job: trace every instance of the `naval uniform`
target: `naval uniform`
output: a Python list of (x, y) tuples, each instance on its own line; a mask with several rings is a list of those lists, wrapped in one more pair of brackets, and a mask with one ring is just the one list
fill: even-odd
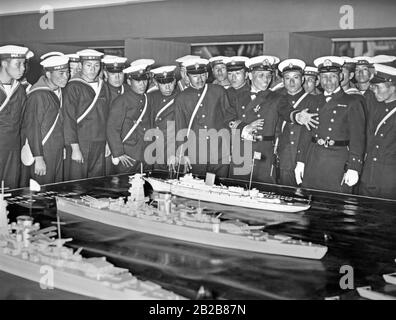
[(232, 87), (228, 88), (227, 91), (229, 102), (232, 108), (234, 108), (237, 115), (238, 119), (241, 119), (243, 114), (245, 114), (246, 107), (251, 100), (251, 87), (247, 81), (241, 88), (236, 89)]
[(392, 113), (392, 110), (396, 110), (396, 101), (389, 103), (384, 103), (378, 104), (374, 114), (369, 119), (371, 122), (366, 153), (359, 190), (360, 194), (368, 196), (396, 199), (396, 112)]
[[(252, 142), (252, 153), (247, 157), (251, 162), (256, 151), (261, 154), (259, 159), (255, 159), (252, 176), (252, 180), (258, 182), (275, 183), (275, 175), (273, 165), (274, 145), (277, 135), (277, 131), (278, 123), (283, 121), (292, 122), (291, 115), (293, 110), (289, 105), (286, 97), (276, 92), (269, 90), (257, 92), (255, 99), (250, 101), (240, 119), (246, 124), (248, 124), (260, 119), (264, 119), (263, 129), (256, 132), (256, 134), (259, 138)], [(250, 173), (244, 174), (236, 174), (235, 170), (244, 165), (238, 165), (232, 162), (230, 170), (230, 177), (245, 180), (250, 180), (251, 169), (248, 169)], [(241, 157), (246, 158), (245, 151), (243, 147), (243, 143), (241, 143)], [(232, 157), (235, 159), (235, 155)]]
[[(111, 106), (113, 102), (118, 96), (122, 95), (125, 89), (125, 87), (123, 83), (120, 87), (115, 87), (107, 83), (108, 89), (109, 87), (110, 101), (109, 106)], [(105, 161), (105, 167), (106, 173), (105, 171), (106, 176), (110, 175), (115, 174), (115, 170), (114, 165), (112, 161), (111, 155), (106, 154)]]
[[(63, 152), (64, 146), (63, 117), (61, 113), (61, 100), (60, 96), (63, 92), (59, 88), (59, 96), (54, 91), (50, 89), (42, 76), (32, 87), (27, 95), (26, 105), (23, 123), (22, 138), (23, 143), (27, 137), (33, 157), (43, 156), (46, 167), (46, 174), (43, 176), (39, 176), (34, 173), (35, 163), (28, 167), (23, 164), (23, 170), (27, 175), (23, 174), (22, 186), (27, 186), (30, 178), (32, 178), (40, 184), (48, 184), (63, 181)], [(44, 138), (48, 133), (52, 130), (44, 145), (42, 143)]]
[[(220, 177), (227, 177), (230, 158), (230, 131), (229, 122), (236, 119), (234, 111), (230, 106), (226, 91), (223, 87), (212, 84), (206, 84), (207, 88), (206, 94), (198, 108), (192, 123), (191, 130), (195, 135), (195, 147), (191, 136), (189, 137), (190, 147), (187, 154), (184, 147), (183, 154), (189, 156), (192, 166), (192, 173), (203, 176), (208, 172), (214, 173)], [(175, 104), (176, 136), (182, 129), (187, 130), (195, 108), (205, 88), (197, 89), (192, 87), (188, 87), (175, 98)], [(222, 128), (225, 134), (217, 141), (211, 141), (205, 130), (209, 131), (210, 129), (214, 129), (221, 133)], [(176, 137), (176, 141), (177, 149), (183, 142)], [(206, 139), (207, 147), (203, 149), (204, 138)], [(215, 145), (211, 146), (212, 143), (217, 143), (217, 150), (215, 150)], [(177, 151), (175, 156), (179, 157), (179, 152)], [(202, 160), (199, 162), (200, 156)], [(202, 139), (199, 139), (200, 135)]]
[[(144, 139), (145, 133), (150, 127), (150, 113), (148, 109), (148, 104), (145, 109), (146, 100), (146, 96), (138, 94), (128, 87), (126, 85), (124, 94), (115, 99), (110, 107), (109, 117), (107, 123), (107, 140), (113, 156), (115, 158), (125, 154), (129, 156), (135, 160), (132, 167), (126, 167), (120, 162), (115, 167), (116, 173), (134, 173), (139, 172), (143, 163), (143, 169), (149, 169), (144, 160), (144, 152), (147, 144)], [(143, 117), (132, 134), (123, 142), (125, 137), (137, 121), (143, 112)]]
[(347, 94), (340, 88), (329, 97), (327, 102), (324, 94), (313, 96), (316, 100), (315, 107), (309, 111), (319, 113), (319, 123), (318, 128), (312, 128), (310, 132), (305, 128), (300, 138), (297, 157), (297, 161), (305, 163), (305, 166), (302, 187), (337, 192), (351, 193), (352, 189), (344, 183), (341, 185), (344, 174), (348, 169), (355, 170), (360, 173), (363, 162), (363, 156), (365, 145), (365, 116), (364, 105), (357, 99)]
[[(164, 140), (156, 140), (156, 152), (162, 149), (163, 157), (158, 152), (155, 156), (156, 160), (152, 168), (157, 169), (168, 170), (167, 161), (170, 156), (175, 154), (175, 102), (175, 98), (179, 92), (179, 91), (176, 87), (174, 91), (170, 96), (165, 96), (158, 90), (148, 94), (148, 103), (150, 114), (150, 127), (161, 131)], [(163, 141), (162, 145), (159, 144)]]
[[(68, 83), (64, 91), (64, 104), (63, 108), (64, 116), (64, 134), (66, 147), (65, 180), (71, 180), (102, 176), (105, 174), (105, 154), (106, 134), (105, 130), (110, 98), (108, 87), (104, 83), (101, 88), (98, 97), (93, 107), (78, 124), (77, 119), (81, 118), (88, 109), (95, 98), (96, 93), (89, 83), (76, 75)], [(71, 159), (72, 150), (70, 145), (78, 143), (84, 160), (82, 164)]]
[[(279, 144), (277, 150), (277, 154), (279, 158), (279, 183), (283, 185), (293, 186), (297, 186), (294, 170), (296, 166), (297, 150), (300, 137), (302, 130), (302, 126), (294, 122), (288, 122), (284, 121), (282, 122), (278, 122), (279, 136)], [(304, 96), (306, 91), (302, 90), (294, 95), (286, 94), (289, 106), (292, 106), (295, 111), (301, 111), (307, 108), (313, 108), (313, 102), (314, 98), (310, 95), (306, 95), (296, 107), (295, 104)]]
[[(5, 187), (11, 188), (15, 188), (19, 187), (19, 179), (21, 163), (20, 151), (21, 149), (21, 138), (20, 133), (23, 114), (26, 98), (26, 93), (24, 88), (18, 81), (14, 80), (11, 86), (11, 91), (8, 95), (3, 87), (0, 83), (0, 183), (3, 179)], [(6, 100), (8, 96), (10, 97), (7, 103)]]

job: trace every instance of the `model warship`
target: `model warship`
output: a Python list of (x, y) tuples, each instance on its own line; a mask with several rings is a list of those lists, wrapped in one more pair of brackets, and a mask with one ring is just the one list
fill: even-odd
[(159, 194), (156, 200), (157, 208), (145, 202), (143, 187), (144, 183), (143, 174), (137, 174), (130, 177), (129, 197), (126, 202), (123, 197), (116, 199), (107, 198), (97, 199), (90, 196), (83, 196), (79, 199), (56, 197), (58, 211), (67, 213), (88, 219), (122, 228), (169, 238), (213, 246), (271, 254), (313, 259), (321, 259), (327, 252), (328, 247), (294, 239), (290, 237), (281, 235), (271, 235), (263, 231), (263, 226), (250, 226), (238, 220), (232, 221), (221, 221), (219, 215), (215, 216), (203, 213), (202, 208), (190, 209), (182, 205), (177, 206), (172, 203), (170, 194)]
[(37, 282), (42, 288), (43, 272), (50, 269), (53, 275), (52, 280), (46, 279), (45, 288), (56, 288), (99, 299), (135, 300), (140, 299), (184, 299), (184, 298), (164, 289), (152, 282), (139, 280), (126, 269), (116, 267), (103, 257), (95, 258), (84, 258), (80, 253), (82, 248), (75, 251), (71, 248), (67, 248), (63, 245), (73, 239), (61, 239), (60, 234), (60, 228), (58, 223), (58, 238), (54, 238), (56, 227), (41, 229), (39, 223), (33, 223), (33, 219), (29, 216), (19, 216), (16, 222), (8, 223), (5, 196), (3, 187), (0, 199), (0, 270)]
[(150, 177), (144, 178), (152, 186), (154, 191), (163, 192), (168, 192), (174, 195), (192, 199), (229, 205), (264, 210), (294, 213), (306, 210), (310, 208), (309, 201), (304, 199), (299, 202), (294, 198), (281, 196), (269, 192), (265, 193), (255, 189), (247, 190), (242, 187), (234, 186), (207, 185), (203, 179), (194, 178), (191, 173), (177, 179), (164, 180)]

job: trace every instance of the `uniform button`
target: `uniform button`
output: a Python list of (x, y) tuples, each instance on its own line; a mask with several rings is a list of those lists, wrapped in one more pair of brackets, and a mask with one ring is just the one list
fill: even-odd
[(338, 112), (335, 110), (333, 110), (333, 113), (336, 114)]
[(143, 128), (144, 132), (146, 129), (147, 128)]
[(156, 129), (159, 130), (159, 127), (157, 125)]
[(330, 122), (334, 122), (334, 119), (330, 119)]
[(257, 117), (261, 117), (261, 115), (259, 114), (257, 114)]
[(295, 133), (292, 131), (289, 133), (292, 135)]
[(291, 144), (294, 145), (294, 141), (291, 141)]
[(204, 128), (207, 129), (207, 127), (208, 126), (204, 125)]
[(326, 137), (327, 140), (331, 139), (329, 138), (331, 137)]
[(140, 113), (142, 110), (143, 109), (139, 109)]
[(209, 137), (209, 136), (207, 136), (206, 138), (208, 141)]
[(163, 99), (163, 102), (166, 102), (166, 99)]
[(386, 121), (384, 121), (383, 123), (385, 126), (386, 122)]
[(379, 147), (379, 145), (376, 145), (377, 150)]
[(377, 161), (377, 158), (373, 158), (373, 161)]
[(203, 113), (202, 118), (205, 118), (205, 114), (204, 115)]
[(293, 104), (295, 104), (295, 101), (290, 102)]
[(318, 111), (319, 111), (319, 108), (315, 109)]
[(318, 134), (315, 134), (315, 137), (318, 137)]
[(242, 117), (245, 117), (245, 114), (243, 114)]
[(157, 119), (160, 121), (163, 119), (159, 118)]
[(203, 104), (201, 102), (200, 107), (203, 107)]
[(387, 112), (390, 110), (388, 109), (384, 110)]
[(353, 161), (355, 161), (355, 158), (352, 158)]
[(245, 106), (242, 106), (241, 109), (245, 109)]
[(144, 100), (140, 100), (141, 104), (143, 101)]
[(332, 131), (332, 128), (328, 128), (328, 131)]
[(198, 97), (200, 97), (200, 94), (198, 92)]
[(383, 134), (381, 132), (380, 136), (383, 137)]

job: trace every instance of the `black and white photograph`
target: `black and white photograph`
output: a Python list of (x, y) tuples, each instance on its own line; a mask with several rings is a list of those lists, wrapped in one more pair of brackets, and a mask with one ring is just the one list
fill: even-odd
[(0, 13), (0, 300), (80, 301), (93, 300), (130, 300), (139, 319), (165, 319), (224, 318), (253, 319), (260, 306), (252, 301), (273, 300), (396, 300), (396, 1), (384, 0), (278, 0), (1, 0)]

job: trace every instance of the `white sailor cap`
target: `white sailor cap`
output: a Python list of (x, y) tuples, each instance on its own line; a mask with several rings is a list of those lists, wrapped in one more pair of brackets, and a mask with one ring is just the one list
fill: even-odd
[(317, 68), (319, 73), (332, 72), (340, 72), (342, 67), (344, 63), (344, 59), (338, 56), (323, 56), (314, 60), (314, 63)]
[(391, 82), (396, 84), (396, 68), (386, 65), (378, 64), (374, 64), (375, 71), (376, 71), (374, 76), (372, 80), (371, 78), (371, 83), (378, 83)]
[(49, 52), (44, 54), (41, 56), (40, 57), (40, 61), (42, 61), (51, 56), (60, 56), (64, 55), (63, 53), (56, 51), (52, 51), (54, 52)]
[(235, 71), (243, 69), (247, 68), (246, 67), (245, 63), (249, 60), (249, 58), (244, 56), (234, 56), (230, 57), (226, 57), (224, 60), (225, 66), (226, 64), (227, 71)]
[(111, 55), (106, 55), (101, 61), (105, 66), (106, 70), (111, 73), (121, 73), (125, 68), (125, 64), (127, 60), (127, 58), (126, 57), (122, 57)]
[(216, 65), (219, 64), (225, 64), (225, 62), (224, 62), (227, 57), (223, 56), (214, 56), (216, 57), (211, 57), (209, 60), (209, 62), (212, 68)]
[(148, 80), (149, 78), (148, 67), (153, 64), (154, 64), (154, 60), (150, 59), (140, 59), (133, 61), (129, 67), (123, 70), (123, 73), (127, 74), (129, 78), (139, 81), (144, 80)]
[(167, 65), (169, 66), (164, 66), (157, 68), (151, 70), (151, 74), (152, 73), (155, 80), (162, 84), (168, 83), (173, 81), (177, 78), (175, 72), (176, 66), (172, 65)]
[(63, 55), (61, 56), (50, 56), (46, 58), (42, 61), (40, 63), (46, 71), (53, 71), (57, 70), (68, 69), (69, 68), (68, 61), (69, 63), (69, 59), (67, 56)]
[(175, 61), (181, 65), (185, 62), (191, 59), (195, 59), (200, 58), (200, 56), (194, 55), (186, 55), (176, 59)]
[(364, 56), (353, 57), (356, 61), (356, 65), (366, 65), (370, 67), (373, 67), (374, 62), (372, 57)]
[(386, 55), (375, 55), (377, 56), (372, 57), (372, 62), (376, 64), (385, 64), (394, 62), (396, 60), (396, 56)]
[(77, 53), (79, 56), (81, 61), (82, 60), (101, 60), (101, 58), (104, 54), (101, 52), (91, 49), (83, 49), (85, 50), (78, 51)]
[(69, 62), (80, 62), (80, 56), (76, 53), (72, 53), (64, 55), (68, 57), (69, 57)]
[(300, 71), (302, 74), (306, 65), (305, 62), (299, 59), (286, 59), (279, 63), (278, 68), (281, 73), (285, 73), (289, 71)]
[(0, 47), (0, 58), (27, 58), (27, 54), (29, 53), (29, 49), (26, 47), (17, 46), (13, 45), (6, 45)]
[(28, 60), (34, 57), (35, 55), (33, 51), (29, 50), (28, 51), (26, 55), (26, 59)]
[(311, 66), (306, 66), (304, 69), (304, 75), (313, 76), (318, 76), (319, 72), (318, 73), (318, 68)]
[(249, 59), (245, 64), (249, 71), (258, 71), (256, 70), (263, 71), (273, 71), (273, 65), (277, 64), (281, 60), (277, 57), (268, 55), (264, 55), (260, 56), (257, 56)]
[(207, 72), (207, 67), (209, 63), (210, 62), (206, 59), (198, 58), (192, 59), (194, 58), (187, 60), (181, 65), (185, 67), (188, 74), (201, 74)]

